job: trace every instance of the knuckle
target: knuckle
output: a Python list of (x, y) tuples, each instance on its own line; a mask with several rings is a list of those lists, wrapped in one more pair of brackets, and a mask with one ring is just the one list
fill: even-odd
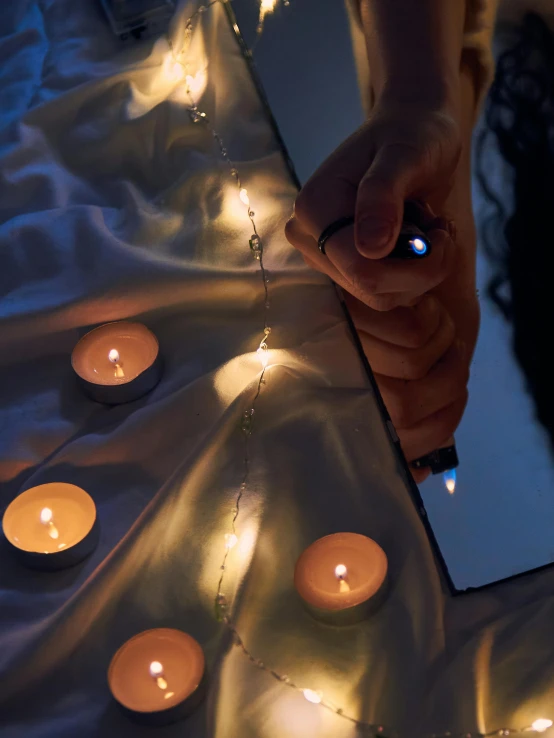
[(432, 365), (432, 362), (426, 353), (417, 349), (411, 349), (405, 352), (405, 357), (402, 363), (402, 370), (403, 378), (407, 380), (419, 380), (424, 378)]
[(392, 295), (381, 295), (371, 294), (369, 298), (369, 306), (373, 309), (379, 312), (388, 312), (392, 310), (398, 306), (398, 298)]
[(427, 321), (426, 321), (416, 314), (411, 314), (408, 320), (406, 328), (405, 343), (408, 348), (415, 349), (421, 349), (427, 344), (432, 335), (432, 329)]
[(296, 233), (296, 226), (294, 217), (288, 220), (285, 225), (284, 233), (287, 240), (292, 246), (296, 246), (295, 231)]
[(313, 204), (314, 199), (313, 194), (313, 188), (308, 182), (300, 192), (295, 200), (294, 211), (295, 217), (301, 222), (305, 223), (310, 221), (312, 216), (314, 207)]
[(465, 389), (461, 396), (451, 405), (448, 412), (444, 414), (444, 421), (441, 428), (441, 435), (442, 437), (440, 443), (445, 439), (453, 435), (459, 424), (465, 409), (467, 403), (468, 395), (467, 389)]
[(353, 295), (360, 296), (363, 302), (370, 307), (373, 307), (373, 302), (375, 298), (374, 293), (377, 286), (377, 280), (371, 274), (362, 276), (356, 268), (349, 268), (347, 271), (348, 277), (353, 289)]
[(413, 404), (407, 397), (401, 396), (397, 396), (391, 403), (391, 407), (386, 406), (396, 429), (405, 429), (413, 425), (415, 416)]

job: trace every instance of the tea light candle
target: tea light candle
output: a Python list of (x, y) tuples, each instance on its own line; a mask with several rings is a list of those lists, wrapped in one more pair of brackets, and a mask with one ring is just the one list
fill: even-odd
[(81, 338), (72, 352), (72, 365), (86, 393), (95, 400), (108, 404), (117, 404), (132, 401), (147, 393), (158, 383), (161, 376), (161, 360), (158, 341), (152, 332), (140, 323), (121, 321), (103, 325), (91, 331)]
[(34, 568), (52, 570), (69, 567), (80, 562), (93, 551), (98, 541), (98, 529), (95, 504), (90, 496), (82, 489), (72, 484), (58, 483), (50, 483), (33, 487), (17, 496), (5, 511), (2, 522), (4, 535), (24, 565)]
[(205, 658), (201, 647), (196, 640), (186, 633), (171, 628), (158, 628), (139, 633), (123, 644), (113, 657), (108, 670), (108, 682), (112, 695), (130, 718), (136, 721), (153, 725), (164, 725), (180, 719), (196, 708), (205, 695)]
[(338, 625), (352, 624), (365, 618), (379, 606), (384, 594), (388, 565), (387, 558), (382, 548), (372, 539), (356, 533), (336, 533), (316, 540), (301, 555), (296, 564), (294, 575), (295, 587), (308, 610), (314, 617), (329, 624)]

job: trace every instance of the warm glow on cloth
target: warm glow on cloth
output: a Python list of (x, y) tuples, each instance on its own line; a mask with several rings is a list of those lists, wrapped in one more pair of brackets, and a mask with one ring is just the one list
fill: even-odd
[[(6, 607), (2, 608), (3, 658), (12, 667), (1, 698), (34, 705), (25, 722), (26, 738), (63, 733), (70, 695), (72, 732), (101, 730), (103, 738), (120, 738), (123, 718), (106, 709), (105, 685), (85, 672), (70, 683), (55, 676), (83, 661), (93, 676), (101, 674), (111, 649), (152, 622), (180, 622), (208, 646), (210, 663), (221, 654), (221, 676), (205, 711), (217, 731), (281, 738), (286, 718), (293, 738), (335, 736), (358, 728), (327, 708), (326, 699), (354, 719), (379, 719), (383, 704), (400, 738), (412, 735), (412, 715), (423, 706), (442, 705), (445, 732), (459, 702), (471, 704), (475, 689), (471, 660), (484, 620), (495, 633), (494, 693), (510, 711), (513, 699), (528, 701), (529, 674), (502, 665), (542, 658), (550, 625), (548, 571), (525, 585), (525, 599), (507, 584), (508, 597), (446, 599), (425, 533), (416, 514), (369, 385), (363, 375), (329, 281), (308, 270), (282, 236), (295, 194), (269, 123), (220, 2), (197, 19), (184, 76), (164, 58), (167, 42), (121, 47), (100, 22), (96, 5), (57, 0), (56, 10), (64, 19), (48, 49), (47, 88), (37, 88), (37, 55), (45, 41), (40, 34), (30, 35), (24, 46), (12, 27), (36, 28), (35, 7), (7, 3), (4, 11), (16, 77), (9, 113), (13, 118), (0, 159), (9, 181), (6, 202), (14, 216), (3, 224), (0, 242), (8, 257), (3, 274), (11, 304), (3, 322), (5, 383), (1, 386), (3, 410), (11, 421), (0, 429), (6, 496), (35, 472), (50, 474), (55, 467), (90, 485), (103, 524), (101, 556), (74, 570), (42, 597), (39, 579), (3, 561)], [(339, 521), (387, 533), (395, 575), (388, 608), (378, 620), (338, 636), (308, 619), (294, 595), (290, 574), (294, 556), (318, 536), (336, 529)], [(159, 328), (168, 368), (156, 395), (112, 411), (75, 398), (67, 380), (67, 333), (101, 322), (148, 314)], [(263, 367), (258, 353), (266, 314), (260, 267), (249, 246), (254, 231), (237, 185), (204, 118), (195, 124), (188, 115), (187, 74), (195, 79), (199, 69), (207, 69), (205, 93), (189, 80), (192, 95), (216, 127), (245, 181), (270, 278), (271, 360), (249, 437), (240, 422), (249, 410)], [(172, 655), (155, 651), (133, 668), (156, 704), (178, 700), (179, 684), (173, 684)], [(214, 597), (227, 550), (223, 587), (239, 632), (253, 657), (247, 657), (214, 615)], [(243, 474), (245, 437), (250, 440), (250, 483), (242, 496), (235, 534), (231, 526)], [(206, 727), (201, 715), (176, 731), (198, 737)], [(148, 666), (159, 658), (169, 687), (162, 691)], [(450, 643), (448, 679), (437, 678), (436, 664), (445, 657), (444, 642)], [(536, 670), (532, 689), (542, 698), (551, 683)], [(176, 51), (187, 13), (176, 11)], [(53, 517), (64, 541), (65, 523), (52, 503)], [(179, 211), (178, 224), (170, 232), (163, 224)], [(314, 704), (303, 697), (304, 686), (321, 699)], [(534, 629), (520, 628), (523, 607)], [(50, 542), (36, 510), (32, 521)], [(278, 725), (278, 716), (291, 702), (297, 704)], [(225, 536), (237, 535), (236, 546), (227, 549)], [(18, 732), (15, 712), (5, 730)], [(32, 303), (18, 299), (32, 285)], [(33, 699), (46, 687), (49, 700)], [(10, 356), (11, 342), (22, 355)], [(32, 125), (18, 125), (31, 114)], [(37, 102), (29, 109), (30, 89)], [(463, 655), (454, 647), (463, 638)]]

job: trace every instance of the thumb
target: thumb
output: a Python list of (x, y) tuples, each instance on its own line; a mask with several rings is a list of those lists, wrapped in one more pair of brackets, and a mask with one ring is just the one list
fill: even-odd
[(418, 170), (418, 152), (410, 147), (395, 145), (390, 145), (380, 149), (368, 170), (359, 184), (357, 195), (355, 223), (355, 241), (358, 252), (368, 258), (379, 259), (389, 254), (394, 247), (401, 227), (406, 196), (413, 188)]

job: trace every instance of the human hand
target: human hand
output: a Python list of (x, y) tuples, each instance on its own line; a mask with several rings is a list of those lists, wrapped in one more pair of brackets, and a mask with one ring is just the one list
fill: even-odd
[[(374, 117), (328, 159), (302, 190), (286, 230), (288, 240), (302, 252), (306, 263), (331, 277), (349, 293), (346, 300), (385, 402), (409, 462), (448, 443), (461, 418), (466, 404), (469, 366), (478, 328), (479, 312), (475, 289), (475, 235), (471, 210), (468, 155), (454, 173), (457, 160), (457, 125), (446, 116), (422, 113), (415, 131), (395, 128), (399, 108), (390, 108), (387, 114), (377, 112), (377, 129), (370, 127)], [(430, 208), (425, 208), (423, 226), (434, 245), (431, 256), (419, 262), (379, 262), (394, 246), (406, 199), (424, 198), (444, 218), (434, 218)], [(380, 247), (374, 241), (366, 246), (351, 227), (338, 233), (327, 242), (326, 257), (319, 253), (316, 240), (329, 222), (363, 208), (378, 222), (383, 213), (385, 223), (393, 222), (392, 239)], [(379, 131), (381, 148), (373, 141), (369, 157), (358, 156), (374, 129)], [(414, 478), (420, 483), (428, 473), (413, 470)], [(459, 227), (457, 239), (448, 220), (454, 219)], [(466, 125), (464, 140), (469, 143), (472, 125)], [(362, 170), (367, 160), (370, 164), (367, 173)], [(385, 131), (385, 121), (392, 121)]]
[[(413, 104), (402, 106), (383, 103), (378, 105), (370, 119), (332, 154), (309, 180), (298, 195), (293, 216), (287, 224), (285, 232), (290, 243), (301, 251), (307, 264), (327, 275), (367, 305), (377, 310), (389, 310), (401, 305), (409, 305), (445, 279), (455, 263), (455, 247), (447, 231), (442, 229), (433, 233), (433, 252), (428, 258), (417, 262), (381, 261), (393, 249), (400, 229), (405, 200), (431, 200), (436, 210), (445, 201), (450, 190), (460, 150), (460, 135), (456, 120), (445, 110), (427, 110)], [(339, 231), (327, 241), (325, 257), (319, 251), (316, 243), (321, 233), (332, 221), (356, 213), (354, 233), (350, 227)]]
[[(411, 462), (435, 449), (452, 443), (452, 436), (461, 419), (467, 400), (467, 383), (469, 376), (469, 364), (466, 344), (456, 337), (454, 321), (439, 300), (433, 295), (425, 295), (414, 307), (400, 307), (388, 312), (375, 311), (350, 295), (345, 294), (345, 301), (357, 330), (365, 353), (371, 366), (382, 397), (395, 428), (407, 461)], [(428, 475), (429, 471), (411, 469), (415, 482), (421, 483)]]

